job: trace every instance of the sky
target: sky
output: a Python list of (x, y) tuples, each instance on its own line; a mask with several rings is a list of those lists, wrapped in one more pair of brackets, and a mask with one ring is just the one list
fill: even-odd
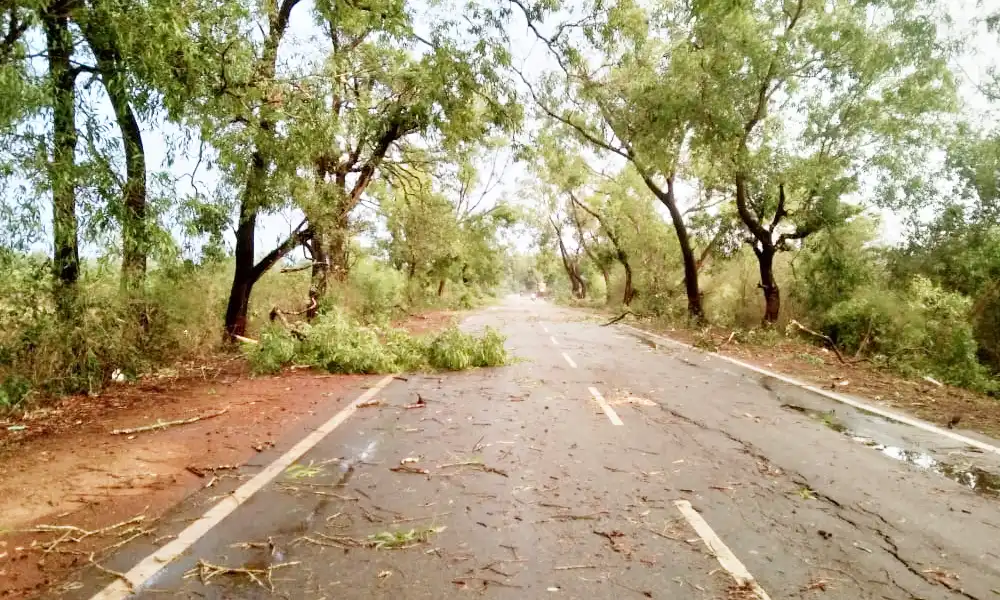
[[(947, 30), (950, 35), (969, 42), (967, 51), (956, 60), (956, 71), (960, 74), (961, 94), (966, 110), (981, 122), (996, 124), (996, 117), (976, 87), (985, 77), (990, 66), (1000, 64), (1000, 51), (995, 36), (988, 33), (983, 24), (975, 22), (979, 16), (1000, 8), (1000, 0), (947, 0), (947, 9), (954, 22)], [(218, 182), (217, 173), (205, 169), (203, 160), (194, 177), (188, 177), (198, 161), (197, 147), (191, 147), (174, 155), (168, 165), (168, 148), (181, 132), (176, 126), (159, 121), (144, 124), (143, 137), (151, 172), (165, 170), (176, 182), (176, 194), (182, 197), (192, 192), (195, 186), (205, 191), (212, 191)], [(288, 33), (280, 48), (279, 62), (292, 68), (324, 58), (330, 48), (321, 30), (314, 24), (312, 0), (304, 0), (293, 10)], [(543, 72), (557, 69), (558, 65), (546, 48), (529, 31), (520, 13), (515, 11), (508, 33), (515, 65), (531, 79)], [(529, 169), (523, 164), (512, 164), (505, 169), (499, 183), (487, 194), (486, 205), (504, 198), (530, 206), (535, 200), (526, 186), (530, 181)], [(286, 211), (261, 218), (256, 235), (258, 255), (265, 254), (287, 235), (300, 218), (296, 211)], [(903, 236), (903, 217), (881, 211), (883, 241), (893, 244)], [(593, 153), (591, 157), (592, 166), (599, 170), (613, 171), (621, 167), (621, 159)], [(696, 188), (686, 183), (679, 186), (678, 193), (681, 205), (695, 200)], [(97, 110), (111, 117), (110, 106), (102, 94), (96, 93)], [(532, 241), (523, 236), (511, 240), (517, 249), (526, 250)], [(96, 256), (104, 250), (100, 246), (84, 247), (85, 255)], [(524, 84), (515, 78), (510, 84), (524, 93)], [(48, 250), (46, 240), (38, 249)], [(44, 213), (43, 220), (48, 225), (50, 217)], [(232, 244), (233, 237), (229, 234), (227, 241)], [(651, 196), (649, 200), (662, 209)]]

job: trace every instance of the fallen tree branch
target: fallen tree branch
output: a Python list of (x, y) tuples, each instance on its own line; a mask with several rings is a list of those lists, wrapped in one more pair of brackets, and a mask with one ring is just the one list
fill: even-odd
[(609, 326), (623, 320), (626, 316), (631, 315), (635, 316), (633, 312), (629, 310), (625, 310), (622, 314), (607, 322), (602, 325), (603, 327)]
[(329, 266), (329, 263), (321, 261), (318, 261), (307, 264), (303, 266), (291, 267), (284, 268), (280, 270), (280, 273), (290, 273), (297, 272), (313, 268), (315, 266), (320, 265)]
[(218, 412), (201, 415), (187, 419), (163, 422), (158, 422), (155, 424), (132, 428), (118, 429), (111, 431), (111, 435), (119, 435), (132, 434), (155, 430), (180, 425), (187, 424), (220, 416), (228, 412), (229, 408), (228, 406)]
[(125, 574), (108, 568), (101, 565), (94, 559), (94, 553), (90, 553), (88, 560), (91, 565), (98, 570), (114, 577), (122, 581), (126, 586), (130, 594), (133, 592), (133, 586), (131, 581), (127, 578)]
[(844, 358), (833, 339), (826, 335), (808, 328), (797, 321), (793, 319), (789, 323), (801, 331), (824, 340), (834, 353), (842, 364), (852, 364)]
[(287, 327), (288, 323), (284, 318), (284, 315), (299, 316), (317, 308), (318, 304), (316, 298), (312, 296), (309, 306), (302, 310), (298, 311), (284, 311), (278, 308), (277, 306), (273, 307), (269, 314), (269, 320), (273, 321), (280, 317)]

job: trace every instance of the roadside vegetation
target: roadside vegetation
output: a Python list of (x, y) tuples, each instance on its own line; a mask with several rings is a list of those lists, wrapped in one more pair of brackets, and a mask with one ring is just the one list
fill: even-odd
[[(909, 376), (923, 377), (995, 395), (1000, 391), (1000, 126), (1000, 79), (983, 64), (985, 48), (997, 48), (997, 18), (982, 4), (980, 13), (948, 21), (941, 3), (922, 2), (865, 4), (767, 1), (748, 3), (616, 3), (611, 10), (581, 16), (524, 10), (556, 66), (531, 85), (543, 126), (533, 147), (533, 186), (539, 201), (535, 216), (537, 252), (520, 260), (515, 277), (525, 289), (541, 289), (563, 301), (626, 312), (662, 326), (686, 329), (705, 346), (717, 348), (728, 343), (772, 345), (791, 337), (826, 347), (835, 365), (865, 362)], [(978, 58), (978, 76), (962, 71), (970, 55)]]
[[(703, 331), (724, 327), (735, 338), (760, 341), (793, 334), (833, 349), (843, 362), (859, 361), (995, 394), (1000, 367), (1000, 238), (998, 192), (1000, 84), (989, 58), (997, 43), (998, 17), (984, 5), (973, 15), (930, 0), (824, 3), (811, 0), (548, 2), (481, 0), (465, 3), (196, 0), (88, 0), (15, 3), (0, 9), (0, 410), (67, 393), (96, 393), (110, 382), (139, 378), (161, 367), (242, 348), (260, 373), (300, 364), (337, 372), (379, 372), (410, 368), (454, 369), (503, 362), (502, 343), (494, 332), (475, 339), (451, 330), (419, 340), (389, 326), (424, 309), (471, 309), (502, 290), (541, 291)], [(962, 61), (972, 56), (982, 68), (973, 78)]]

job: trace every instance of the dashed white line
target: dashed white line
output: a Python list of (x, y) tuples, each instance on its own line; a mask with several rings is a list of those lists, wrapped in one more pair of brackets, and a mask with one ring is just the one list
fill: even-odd
[(575, 368), (577, 368), (577, 364), (574, 362), (566, 352), (562, 352), (561, 354), (570, 367)]
[(197, 541), (263, 487), (350, 417), (362, 403), (370, 399), (393, 381), (393, 374), (384, 378), (262, 470), (256, 475), (214, 506), (180, 533), (175, 539), (144, 559), (130, 570), (91, 598), (91, 600), (117, 600), (126, 598), (137, 592), (173, 560), (184, 553)]
[(761, 588), (752, 575), (743, 564), (718, 536), (699, 513), (695, 511), (689, 502), (684, 499), (673, 502), (682, 515), (715, 555), (719, 563), (734, 579), (740, 586), (749, 586), (759, 600), (771, 600), (766, 592)]
[(549, 329), (543, 324), (540, 325), (540, 326), (544, 333), (549, 333)]
[(550, 336), (550, 341), (551, 341), (553, 345), (558, 346), (560, 345), (554, 336)]
[(607, 402), (599, 391), (593, 387), (589, 387), (589, 390), (595, 400), (614, 426), (622, 426), (623, 423), (616, 412), (614, 410)]

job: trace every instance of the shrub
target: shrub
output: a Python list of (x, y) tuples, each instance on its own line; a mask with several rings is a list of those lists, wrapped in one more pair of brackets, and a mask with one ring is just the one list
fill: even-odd
[(290, 364), (295, 357), (296, 349), (296, 341), (291, 333), (279, 327), (273, 326), (263, 330), (260, 335), (259, 344), (255, 346), (246, 354), (252, 371), (256, 373), (266, 373), (271, 374), (279, 372), (284, 366)]
[(969, 316), (971, 305), (969, 299), (957, 293), (946, 291), (920, 276), (913, 279), (907, 289), (902, 292), (869, 289), (861, 290), (849, 299), (834, 305), (824, 315), (822, 329), (840, 345), (851, 352), (863, 352), (907, 374), (932, 374), (950, 383), (984, 390), (991, 386), (984, 367), (977, 361), (977, 346)]

